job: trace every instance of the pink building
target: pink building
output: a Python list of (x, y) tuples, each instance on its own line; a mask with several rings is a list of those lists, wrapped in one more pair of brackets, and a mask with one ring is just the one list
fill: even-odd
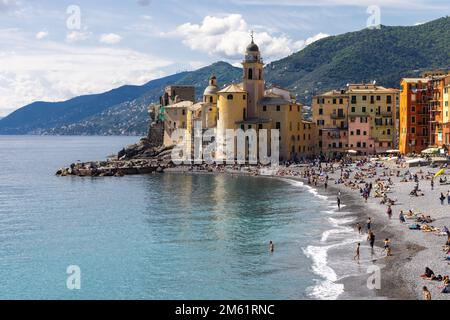
[(371, 155), (376, 154), (376, 144), (375, 140), (371, 138), (371, 131), (370, 117), (355, 116), (357, 117), (350, 117), (349, 121), (348, 140), (349, 149), (358, 151), (362, 155)]
[(335, 128), (329, 129), (323, 129), (320, 131), (321, 137), (318, 138), (321, 140), (322, 152), (323, 155), (329, 157), (334, 157), (342, 155), (342, 150), (348, 149), (348, 132), (346, 128), (339, 129)]

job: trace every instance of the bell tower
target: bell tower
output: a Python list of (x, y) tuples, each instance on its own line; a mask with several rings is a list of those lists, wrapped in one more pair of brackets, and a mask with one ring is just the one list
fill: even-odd
[(257, 108), (259, 100), (264, 97), (264, 79), (263, 70), (264, 64), (260, 53), (259, 48), (254, 42), (254, 35), (252, 30), (251, 36), (252, 40), (247, 47), (245, 57), (243, 63), (243, 82), (244, 90), (248, 93), (247, 100), (247, 117), (249, 119), (258, 117), (258, 113)]

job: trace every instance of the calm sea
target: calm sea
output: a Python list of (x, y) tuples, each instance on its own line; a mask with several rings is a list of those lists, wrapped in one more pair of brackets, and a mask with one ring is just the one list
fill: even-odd
[[(305, 187), (299, 182), (265, 178), (201, 175), (163, 174), (117, 178), (82, 178), (58, 177), (54, 175), (57, 169), (76, 161), (101, 160), (139, 139), (134, 137), (0, 137), (0, 298), (5, 299), (304, 299), (325, 297), (336, 298), (342, 288), (329, 282), (334, 277), (327, 264), (327, 247), (322, 243), (333, 235), (332, 228), (338, 233), (346, 231), (328, 217), (333, 213), (330, 200)], [(74, 265), (81, 269), (81, 290), (67, 289), (67, 267)], [(268, 254), (268, 243), (272, 239), (275, 244), (275, 254)]]

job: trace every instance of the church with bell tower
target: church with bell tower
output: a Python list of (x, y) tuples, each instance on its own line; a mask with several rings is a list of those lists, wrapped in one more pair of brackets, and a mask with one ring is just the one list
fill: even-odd
[(264, 96), (264, 87), (265, 87), (263, 74), (264, 64), (258, 46), (254, 42), (254, 37), (252, 32), (252, 42), (247, 46), (244, 61), (242, 62), (243, 68), (243, 89), (248, 93), (247, 106), (247, 118), (252, 119), (258, 117), (258, 103)]
[[(252, 31), (250, 44), (246, 48), (245, 55), (242, 63), (243, 69), (243, 75), (242, 82), (220, 87), (220, 79), (213, 75), (209, 80), (209, 85), (204, 91), (202, 101), (197, 103), (184, 101), (174, 105), (166, 107), (166, 116), (167, 128), (185, 127), (190, 134), (195, 121), (201, 121), (203, 130), (210, 129), (216, 129), (216, 134), (218, 149), (225, 144), (226, 129), (258, 130), (265, 129), (269, 131), (273, 129), (279, 130), (280, 136), (280, 161), (290, 161), (303, 159), (315, 155), (317, 137), (315, 124), (303, 120), (302, 106), (288, 90), (275, 86), (266, 89), (264, 78), (264, 64), (260, 49), (254, 40), (254, 35)], [(170, 135), (168, 130), (165, 141), (166, 145), (174, 144), (174, 141), (170, 141)]]

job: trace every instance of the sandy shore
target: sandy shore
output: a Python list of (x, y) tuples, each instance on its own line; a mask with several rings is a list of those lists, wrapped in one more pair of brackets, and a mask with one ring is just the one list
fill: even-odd
[[(426, 285), (431, 292), (433, 300), (450, 300), (450, 294), (441, 293), (442, 282), (427, 280), (420, 278), (427, 266), (437, 274), (446, 275), (450, 274), (450, 264), (444, 260), (446, 255), (442, 248), (446, 241), (446, 237), (419, 230), (410, 230), (409, 225), (414, 223), (414, 219), (402, 224), (398, 218), (400, 210), (406, 213), (410, 210), (430, 216), (435, 220), (429, 225), (439, 228), (450, 225), (450, 207), (445, 199), (445, 204), (441, 205), (439, 198), (441, 191), (445, 195), (450, 189), (450, 185), (440, 185), (438, 179), (435, 181), (434, 190), (431, 190), (431, 182), (426, 178), (440, 170), (427, 167), (417, 168), (403, 168), (393, 162), (382, 162), (384, 167), (377, 167), (375, 177), (361, 177), (359, 186), (364, 187), (365, 183), (372, 183), (375, 187), (377, 178), (384, 180), (391, 179), (390, 189), (387, 194), (389, 198), (397, 200), (392, 208), (393, 214), (391, 219), (386, 215), (387, 205), (380, 205), (381, 198), (374, 198), (374, 191), (366, 203), (361, 195), (359, 189), (353, 189), (343, 184), (335, 184), (341, 174), (340, 170), (328, 173), (329, 179), (327, 191), (323, 180), (319, 180), (317, 186), (311, 185), (319, 192), (331, 198), (336, 198), (340, 190), (342, 202), (356, 220), (351, 226), (355, 228), (355, 234), (358, 235), (355, 224), (359, 222), (365, 230), (367, 218), (371, 216), (373, 223), (373, 230), (376, 236), (375, 254), (369, 253), (368, 243), (363, 239), (361, 251), (363, 255), (370, 256), (370, 262), (381, 267), (381, 290), (367, 289), (367, 281), (370, 275), (364, 273), (343, 279), (339, 282), (344, 284), (345, 292), (338, 299), (422, 299), (422, 287)], [(274, 173), (265, 173), (279, 178), (300, 180), (307, 184), (305, 179), (302, 175), (306, 167), (288, 168), (282, 168)], [(425, 195), (418, 197), (409, 196), (415, 185), (415, 181), (401, 182), (406, 171), (419, 176), (419, 187)], [(361, 168), (351, 165), (346, 169), (351, 171), (349, 181), (355, 181), (354, 176), (356, 172), (364, 174), (371, 164), (367, 164)], [(390, 238), (393, 256), (387, 258), (383, 250), (384, 238)], [(257, 170), (248, 169), (240, 170), (227, 169), (224, 173), (256, 175)], [(218, 173), (199, 170), (191, 171), (188, 167), (170, 169), (171, 172), (199, 173), (206, 173), (213, 174)], [(400, 171), (400, 177), (397, 177), (397, 171)]]
[[(359, 222), (364, 228), (368, 217), (372, 218), (374, 232), (376, 236), (376, 246), (382, 247), (384, 238), (389, 238), (392, 242), (393, 257), (385, 257), (377, 253), (373, 263), (383, 266), (381, 277), (381, 289), (376, 291), (378, 298), (399, 299), (422, 299), (422, 287), (427, 286), (431, 293), (433, 300), (450, 300), (450, 294), (441, 293), (442, 282), (426, 280), (420, 277), (424, 272), (426, 266), (430, 268), (437, 274), (446, 275), (450, 274), (450, 267), (448, 262), (444, 260), (447, 255), (441, 250), (447, 238), (431, 232), (418, 231), (409, 229), (409, 225), (414, 223), (414, 219), (402, 224), (398, 217), (400, 210), (406, 213), (410, 210), (430, 216), (435, 220), (430, 225), (441, 229), (445, 226), (450, 226), (450, 206), (445, 199), (443, 206), (439, 199), (441, 191), (445, 196), (450, 189), (450, 185), (440, 185), (437, 178), (433, 190), (431, 190), (431, 181), (426, 178), (440, 170), (426, 167), (422, 168), (402, 168), (391, 162), (383, 162), (385, 168), (376, 168), (377, 175), (372, 178), (361, 178), (366, 183), (372, 183), (375, 187), (375, 179), (381, 177), (383, 172), (393, 174), (382, 178), (386, 181), (389, 177), (392, 182), (387, 196), (398, 201), (392, 206), (393, 214), (390, 220), (387, 214), (387, 205), (380, 205), (381, 198), (375, 198), (373, 193), (366, 203), (360, 194), (359, 190), (350, 188), (342, 184), (335, 184), (335, 180), (340, 178), (340, 169), (333, 174), (329, 173), (330, 180), (329, 185), (336, 194), (339, 189), (342, 194), (342, 203), (352, 205), (351, 210), (358, 214)], [(419, 197), (409, 196), (415, 185), (415, 181), (401, 182), (403, 176), (407, 170), (413, 174), (417, 173), (419, 177), (419, 186), (424, 195)], [(348, 291), (358, 290), (358, 283), (365, 287), (368, 276), (360, 276), (353, 279), (347, 279), (343, 281)], [(353, 165), (347, 168), (351, 170), (350, 179), (354, 176), (355, 172), (363, 172), (368, 166), (358, 169)], [(323, 183), (319, 182), (318, 189), (323, 188)], [(397, 177), (397, 171), (400, 171), (400, 177)], [(364, 188), (364, 183), (358, 185)]]

